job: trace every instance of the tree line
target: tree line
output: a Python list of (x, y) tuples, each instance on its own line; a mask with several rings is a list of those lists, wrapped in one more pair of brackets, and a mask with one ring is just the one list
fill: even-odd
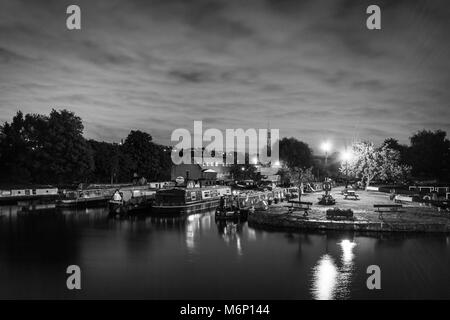
[(0, 127), (0, 183), (4, 185), (11, 184), (53, 184), (57, 185), (95, 182), (100, 183), (111, 183), (130, 182), (134, 176), (143, 176), (150, 180), (170, 180), (171, 161), (170, 156), (170, 147), (165, 146), (154, 143), (150, 134), (137, 130), (132, 130), (122, 143), (101, 142), (83, 138), (83, 126), (81, 118), (67, 110), (52, 110), (49, 115), (17, 113), (10, 123), (6, 122)]
[[(83, 137), (83, 126), (81, 118), (67, 110), (52, 110), (49, 115), (17, 113), (10, 123), (6, 122), (0, 126), (0, 184), (73, 184), (94, 182), (99, 183), (112, 183), (130, 182), (134, 176), (144, 177), (150, 181), (158, 181), (170, 180), (171, 160), (171, 147), (161, 145), (153, 142), (150, 134), (137, 130), (132, 130), (122, 143), (101, 142)], [(450, 182), (450, 142), (442, 130), (432, 131), (422, 130), (411, 136), (409, 145), (403, 145), (393, 138), (386, 139), (379, 147), (369, 141), (354, 142), (349, 149), (352, 154), (351, 158), (343, 161), (337, 152), (330, 155), (326, 166), (322, 157), (315, 155), (308, 144), (293, 138), (281, 138), (279, 145), (280, 168), (278, 172), (282, 183), (286, 185), (315, 180), (321, 180), (325, 177), (340, 179), (352, 178), (362, 181), (367, 185), (374, 181), (389, 183), (397, 183), (415, 180), (435, 180), (439, 182)], [(246, 164), (232, 166), (231, 171), (236, 178), (259, 180), (261, 176), (246, 154)]]
[(284, 138), (280, 140), (280, 157), (281, 167), (278, 173), (283, 184), (297, 184), (314, 180), (322, 180), (326, 177), (343, 180), (348, 179), (360, 181), (367, 187), (373, 181), (384, 183), (409, 183), (430, 180), (440, 183), (450, 183), (450, 142), (446, 136), (446, 132), (441, 130), (432, 131), (422, 130), (411, 136), (409, 145), (401, 144), (395, 138), (388, 138), (378, 146), (370, 141), (356, 141), (348, 148), (348, 159), (342, 159), (342, 154), (335, 152), (329, 156), (327, 165), (323, 162), (323, 157), (314, 156), (312, 149), (305, 143), (294, 138)]

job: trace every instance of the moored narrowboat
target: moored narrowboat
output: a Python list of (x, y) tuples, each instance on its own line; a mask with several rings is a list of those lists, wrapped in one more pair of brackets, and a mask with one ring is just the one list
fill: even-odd
[(112, 215), (122, 215), (140, 212), (151, 212), (153, 202), (155, 198), (156, 190), (152, 189), (148, 187), (129, 187), (127, 188), (117, 189), (112, 196), (108, 203), (109, 205), (109, 210)]
[(221, 196), (231, 196), (231, 188), (227, 186), (214, 186), (210, 187), (186, 188), (176, 187), (168, 189), (164, 189), (156, 191), (155, 200), (152, 209), (154, 213), (169, 214), (189, 214), (216, 209), (219, 205)]
[(26, 187), (22, 188), (6, 189), (0, 190), (0, 203), (14, 203), (19, 201), (38, 200), (42, 199), (45, 200), (52, 200), (58, 198), (59, 194), (58, 193), (58, 188), (50, 186), (36, 186), (34, 187)]
[(56, 203), (56, 207), (85, 207), (99, 205), (105, 205), (112, 195), (113, 190), (109, 189), (88, 189), (84, 190), (75, 190), (65, 191), (60, 199)]

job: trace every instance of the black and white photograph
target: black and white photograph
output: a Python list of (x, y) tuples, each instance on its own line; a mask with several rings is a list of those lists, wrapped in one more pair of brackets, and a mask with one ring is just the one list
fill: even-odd
[(0, 300), (125, 300), (178, 301), (171, 314), (191, 319), (226, 317), (235, 315), (265, 318), (275, 315), (273, 301), (342, 300), (450, 300), (450, 1), (433, 0), (61, 0), (0, 0)]

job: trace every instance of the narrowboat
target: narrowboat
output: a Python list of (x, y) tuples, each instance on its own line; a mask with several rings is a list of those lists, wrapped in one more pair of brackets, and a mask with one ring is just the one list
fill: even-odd
[(275, 198), (278, 199), (279, 196), (281, 196), (281, 191), (280, 193), (272, 191), (261, 191), (259, 192), (243, 192), (237, 195), (232, 196), (224, 197), (220, 200), (220, 203), (216, 210), (215, 216), (219, 219), (234, 218), (238, 217), (243, 218), (247, 217), (248, 213), (252, 213), (256, 210), (267, 210), (269, 205), (268, 202)]
[(115, 215), (121, 215), (134, 213), (141, 212), (151, 212), (153, 202), (155, 198), (156, 190), (152, 188), (146, 187), (133, 187), (131, 188), (124, 188), (116, 190), (112, 196), (108, 203), (109, 207), (110, 214)]
[(88, 189), (84, 190), (75, 190), (65, 191), (60, 199), (56, 203), (56, 207), (86, 207), (100, 205), (106, 205), (108, 201), (111, 197), (114, 191), (115, 190), (109, 189)]
[(58, 189), (51, 186), (41, 186), (37, 187), (30, 187), (10, 189), (4, 190), (0, 190), (0, 203), (14, 203), (18, 201), (37, 200), (43, 199), (48, 200), (57, 199), (59, 195), (58, 193)]
[(231, 188), (227, 186), (214, 186), (210, 187), (204, 187), (190, 188), (176, 187), (167, 189), (157, 190), (152, 208), (152, 212), (163, 214), (189, 214), (201, 212), (203, 211), (214, 210), (219, 206), (221, 197), (231, 195)]

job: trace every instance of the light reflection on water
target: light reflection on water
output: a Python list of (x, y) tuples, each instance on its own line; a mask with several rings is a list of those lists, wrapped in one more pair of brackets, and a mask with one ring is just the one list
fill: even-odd
[(348, 239), (344, 239), (338, 243), (338, 244), (342, 252), (340, 258), (340, 265), (337, 265), (331, 255), (327, 253), (320, 258), (317, 264), (313, 269), (313, 281), (311, 291), (314, 299), (321, 300), (344, 299), (350, 297), (350, 288), (353, 269), (353, 261), (354, 255), (353, 250), (356, 245), (356, 243)]
[[(74, 293), (64, 291), (65, 274), (58, 271), (70, 264), (78, 264), (82, 267), (84, 280), (88, 284), (77, 297), (89, 298), (210, 299), (340, 299), (363, 298), (450, 298), (447, 284), (450, 280), (450, 245), (448, 236), (417, 236), (389, 235), (371, 236), (337, 233), (298, 233), (265, 231), (248, 225), (245, 221), (216, 221), (212, 212), (183, 217), (170, 217), (152, 216), (111, 219), (104, 208), (56, 211), (24, 212), (15, 207), (0, 207), (0, 294), (0, 298), (72, 298)], [(369, 292), (366, 287), (366, 267), (371, 264), (379, 264), (382, 270), (383, 291)]]
[(334, 298), (335, 290), (337, 281), (338, 271), (336, 266), (332, 257), (325, 253), (320, 259), (317, 264), (313, 269), (313, 281), (312, 292), (314, 299), (321, 300), (330, 300)]

